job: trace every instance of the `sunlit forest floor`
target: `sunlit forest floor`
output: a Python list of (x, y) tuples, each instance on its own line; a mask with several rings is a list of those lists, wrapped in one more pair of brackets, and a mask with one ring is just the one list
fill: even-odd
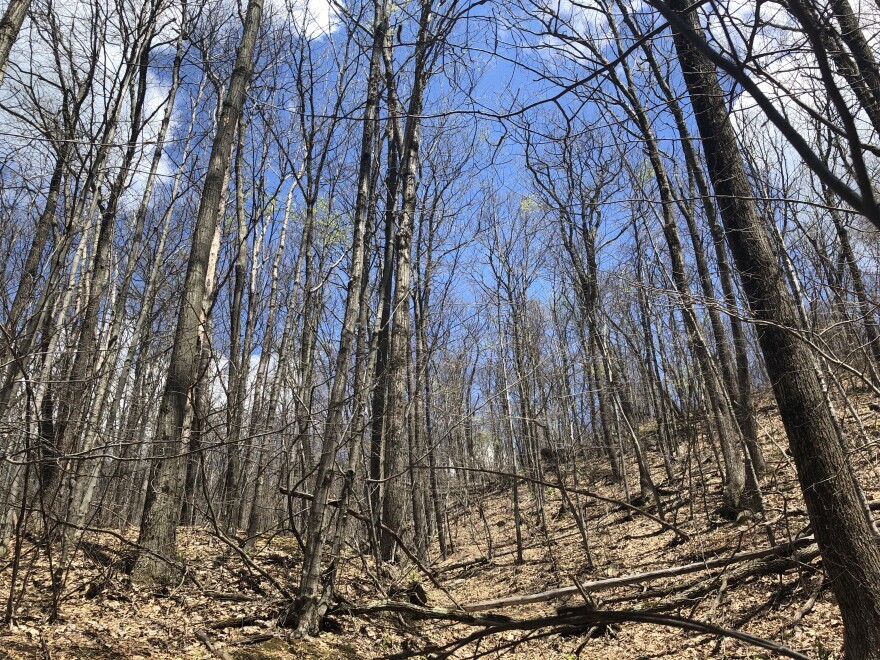
[[(433, 621), (417, 621), (400, 614), (332, 615), (327, 622), (328, 632), (313, 640), (295, 640), (277, 621), (285, 606), (275, 585), (227, 545), (203, 529), (181, 529), (180, 550), (190, 570), (189, 578), (170, 592), (155, 593), (132, 586), (124, 571), (127, 546), (114, 534), (91, 534), (64, 579), (56, 622), (48, 623), (53, 607), (47, 548), (25, 542), (14, 598), (14, 619), (0, 630), (0, 655), (15, 658), (364, 658), (419, 651), (449, 643), (474, 631), (466, 626)], [(668, 518), (692, 537), (683, 542), (651, 520), (613, 504), (590, 501), (587, 508), (589, 536), (595, 564), (589, 567), (578, 527), (554, 490), (548, 490), (546, 534), (538, 523), (528, 485), (520, 485), (523, 512), (524, 562), (517, 566), (510, 489), (497, 487), (450, 513), (455, 551), (443, 562), (434, 557), (432, 569), (436, 579), (459, 604), (537, 592), (568, 585), (729, 556), (738, 552), (769, 547), (768, 525), (760, 521), (730, 522), (719, 518), (720, 486), (712, 457), (704, 445), (702, 470), (691, 452), (691, 470), (685, 468), (687, 452), (685, 444), (676, 467), (684, 477), (678, 493), (664, 495)], [(736, 580), (734, 568), (698, 573), (594, 593), (601, 608), (642, 608), (679, 598), (689, 589), (704, 592), (666, 611), (759, 635), (814, 657), (836, 658), (843, 630), (831, 595), (823, 586), (819, 559), (785, 572)], [(771, 658), (771, 653), (730, 640), (645, 624), (626, 624), (585, 634), (527, 640), (529, 633), (508, 631), (458, 650), (455, 657), (515, 655), (530, 658)], [(768, 469), (763, 481), (769, 527), (777, 542), (784, 543), (804, 531), (807, 522), (790, 458), (784, 453), (785, 439), (772, 405), (763, 405), (759, 419)], [(451, 608), (454, 603), (415, 567), (393, 568), (378, 576), (372, 559), (348, 547), (338, 580), (338, 598), (356, 605), (383, 599), (421, 583), (429, 606)], [(300, 551), (293, 537), (277, 535), (261, 539), (247, 552), (256, 566), (293, 593), (299, 574)], [(608, 497), (623, 498), (622, 486), (610, 484), (604, 463), (581, 467), (581, 482)], [(561, 600), (503, 609), (505, 615), (521, 617), (551, 614), (559, 607), (584, 604), (579, 594)], [(880, 416), (872, 407), (873, 395), (853, 396), (869, 440), (880, 438)], [(853, 452), (869, 500), (880, 496), (880, 488), (870, 464), (870, 448)], [(9, 599), (11, 572), (7, 564), (0, 575), (0, 591), (4, 611)], [(655, 478), (672, 492), (658, 463)], [(846, 427), (854, 444), (857, 426), (848, 418)]]

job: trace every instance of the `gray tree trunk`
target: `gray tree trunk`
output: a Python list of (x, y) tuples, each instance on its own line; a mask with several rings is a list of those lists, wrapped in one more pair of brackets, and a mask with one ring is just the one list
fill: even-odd
[(224, 196), (232, 146), (254, 67), (254, 55), (262, 12), (262, 0), (249, 0), (244, 20), (244, 27), (228, 92), (224, 101), (210, 155), (207, 172), (197, 215), (181, 303), (172, 348), (169, 370), (161, 400), (151, 455), (152, 461), (138, 543), (143, 547), (134, 566), (134, 576), (143, 580), (165, 582), (174, 579), (176, 571), (172, 562), (176, 556), (176, 529), (180, 512), (184, 478), (182, 450), (182, 436), (188, 399), (196, 382), (199, 357), (199, 337), (211, 249), (221, 201)]

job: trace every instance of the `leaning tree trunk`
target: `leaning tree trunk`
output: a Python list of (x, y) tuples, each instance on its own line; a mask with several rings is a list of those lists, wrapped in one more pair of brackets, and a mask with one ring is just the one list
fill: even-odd
[[(696, 184), (713, 241), (718, 271), (718, 276), (728, 314), (736, 367), (736, 386), (732, 385), (730, 377), (726, 376), (731, 401), (739, 428), (749, 454), (755, 474), (760, 477), (766, 470), (765, 461), (757, 441), (757, 427), (751, 385), (751, 377), (748, 358), (748, 342), (742, 322), (735, 312), (737, 304), (729, 260), (727, 256), (722, 229), (718, 221), (716, 207), (712, 197), (678, 98), (661, 70), (650, 44), (646, 42), (642, 46), (642, 51), (654, 78), (663, 93), (663, 98), (672, 114), (680, 137), (687, 167)], [(625, 25), (636, 35), (642, 35), (623, 2), (618, 2)], [(688, 217), (689, 230), (693, 237), (692, 218)], [(701, 283), (704, 287), (705, 276), (701, 273)], [(694, 250), (699, 251), (695, 241)], [(713, 319), (713, 330), (717, 322)]]
[[(107, 348), (107, 338), (99, 331), (102, 300), (111, 285), (111, 253), (118, 208), (129, 179), (131, 165), (136, 155), (136, 143), (143, 129), (143, 113), (148, 81), (147, 75), (153, 28), (152, 24), (138, 56), (132, 58), (132, 79), (137, 71), (136, 93), (132, 94), (134, 104), (130, 111), (130, 131), (128, 144), (100, 220), (90, 283), (90, 295), (87, 300), (68, 387), (70, 393), (67, 405), (70, 411), (69, 420), (59, 420), (56, 442), (61, 460), (67, 460), (66, 455), (73, 447), (83, 454), (81, 459), (70, 461), (78, 468), (70, 470), (70, 482), (67, 487), (68, 502), (59, 502), (58, 514), (65, 515), (71, 514), (74, 524), (81, 526), (89, 506), (94, 482), (100, 470), (100, 460), (88, 467), (89, 453), (95, 449), (101, 401), (110, 384), (112, 369), (107, 360), (111, 353)], [(72, 528), (67, 528), (67, 535), (72, 540), (79, 536)], [(112, 309), (116, 305), (110, 304), (111, 292), (107, 292), (108, 306)], [(116, 294), (124, 300), (126, 293), (120, 289)], [(48, 493), (54, 493), (55, 489), (50, 481)], [(87, 383), (94, 380), (92, 387)]]
[(254, 54), (262, 11), (262, 0), (249, 0), (244, 21), (244, 27), (228, 92), (223, 104), (208, 164), (207, 173), (194, 228), (194, 233), (171, 355), (169, 371), (160, 403), (147, 492), (138, 543), (144, 550), (139, 554), (134, 569), (134, 574), (143, 579), (165, 582), (174, 577), (173, 563), (168, 562), (176, 557), (176, 534), (183, 483), (182, 435), (188, 397), (196, 382), (199, 357), (199, 336), (209, 260), (221, 199), (224, 195), (232, 145), (254, 66)]
[[(711, 179), (730, 246), (753, 314), (757, 319), (758, 337), (785, 428), (815, 535), (844, 623), (845, 658), (852, 660), (880, 658), (880, 550), (860, 501), (858, 484), (847, 459), (840, 433), (819, 382), (813, 353), (797, 336), (801, 325), (794, 300), (778, 260), (772, 248), (767, 228), (758, 214), (735, 133), (714, 66), (696, 44), (676, 29), (673, 34), (680, 65), (696, 116)], [(672, 0), (671, 7), (699, 39), (702, 31), (686, 0)]]
[(880, 380), (880, 327), (877, 323), (872, 304), (868, 296), (867, 289), (861, 269), (851, 243), (849, 233), (839, 212), (834, 205), (835, 201), (830, 191), (825, 187), (824, 192), (830, 216), (835, 226), (841, 250), (851, 277), (860, 315), (861, 315), (867, 343), (867, 352), (873, 362), (868, 372), (878, 377), (874, 381)]
[[(725, 470), (724, 489), (724, 509), (733, 515), (743, 508), (761, 511), (760, 494), (754, 473), (744, 459), (739, 426), (736, 422), (732, 402), (735, 390), (733, 379), (733, 372), (720, 317), (709, 312), (722, 364), (719, 370), (701, 330), (686, 274), (683, 250), (674, 213), (676, 205), (671, 183), (658, 142), (646, 110), (641, 102), (628, 65), (624, 62), (621, 66), (624, 76), (611, 72), (612, 80), (629, 103), (625, 108), (642, 133), (644, 149), (654, 173), (660, 199), (660, 220), (670, 255), (672, 280), (678, 295), (681, 312), (689, 342), (696, 356), (707, 392), (708, 404), (717, 423)], [(714, 297), (698, 239), (694, 238), (698, 268), (707, 298)], [(694, 232), (693, 219), (688, 208), (683, 211), (689, 220), (689, 228)], [(615, 23), (609, 21), (617, 42), (621, 43)]]
[[(76, 123), (81, 109), (89, 95), (94, 77), (94, 67), (91, 67), (84, 79), (79, 82), (74, 93), (64, 96), (60, 113), (63, 120), (63, 130), (55, 147), (56, 159), (43, 208), (38, 220), (15, 294), (5, 320), (6, 333), (12, 337), (4, 337), (4, 345), (0, 354), (0, 419), (5, 415), (13, 393), (19, 362), (13, 358), (17, 355), (26, 355), (37, 338), (37, 329), (39, 325), (40, 305), (36, 306), (35, 314), (29, 321), (25, 321), (25, 312), (36, 289), (41, 262), (46, 248), (50, 241), (52, 224), (55, 222), (59, 199), (64, 188), (64, 181), (69, 175), (69, 165), (74, 153), (73, 144)], [(55, 245), (57, 259), (64, 250)], [(48, 303), (48, 296), (44, 295), (43, 301)]]

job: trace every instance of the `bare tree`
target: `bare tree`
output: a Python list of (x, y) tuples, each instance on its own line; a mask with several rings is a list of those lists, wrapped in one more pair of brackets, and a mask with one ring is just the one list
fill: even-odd
[(142, 546), (134, 572), (142, 579), (164, 581), (173, 580), (176, 573), (173, 562), (176, 555), (176, 534), (183, 484), (182, 436), (189, 396), (196, 382), (199, 357), (199, 333), (203, 322), (202, 309), (207, 279), (213, 276), (208, 270), (213, 238), (230, 165), (230, 154), (254, 64), (254, 55), (262, 12), (262, 0), (249, 0), (244, 21), (244, 28), (236, 57), (236, 64), (219, 119), (195, 225), (187, 272), (170, 361), (170, 368), (161, 401), (147, 492), (138, 544)]
[(880, 591), (873, 585), (880, 585), (880, 552), (862, 504), (863, 497), (846, 459), (840, 431), (819, 382), (815, 358), (799, 336), (802, 325), (765, 228), (751, 200), (752, 193), (713, 63), (689, 38), (691, 32), (701, 37), (696, 17), (686, 4), (672, 4), (689, 31), (674, 30), (676, 48), (702, 139), (708, 167), (729, 244), (734, 254), (751, 309), (759, 324), (757, 330), (770, 378), (789, 440), (810, 517), (844, 621), (846, 656), (852, 658), (875, 658), (880, 648)]

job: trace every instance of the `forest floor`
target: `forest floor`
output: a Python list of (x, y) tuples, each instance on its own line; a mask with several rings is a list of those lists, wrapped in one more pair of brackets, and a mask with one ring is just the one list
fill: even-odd
[[(25, 543), (12, 597), (13, 621), (0, 628), (0, 658), (365, 658), (420, 651), (452, 642), (474, 632), (472, 627), (390, 613), (331, 616), (329, 631), (312, 640), (296, 640), (277, 622), (284, 602), (269, 576), (292, 593), (299, 575), (300, 551), (293, 537), (278, 535), (260, 540), (249, 552), (251, 567), (223, 541), (201, 529), (181, 529), (179, 549), (189, 568), (189, 578), (177, 588), (159, 594), (133, 586), (123, 571), (128, 546), (114, 533), (90, 533), (63, 579), (57, 603), (53, 606), (47, 548)], [(655, 522), (612, 503), (586, 500), (587, 527), (594, 563), (590, 567), (581, 534), (555, 490), (547, 489), (546, 530), (539, 524), (529, 486), (520, 484), (525, 561), (516, 565), (511, 489), (493, 490), (451, 513), (454, 551), (444, 562), (435, 557), (430, 568), (447, 595), (415, 567), (392, 569), (380, 582), (404, 590), (416, 581), (426, 589), (428, 606), (441, 607), (537, 592), (602, 579), (720, 558), (769, 547), (768, 525), (779, 544), (795, 537), (807, 524), (792, 464), (783, 450), (786, 442), (773, 406), (764, 405), (758, 418), (768, 467), (763, 483), (768, 520), (731, 522), (719, 518), (720, 486), (717, 476), (703, 484), (700, 473), (715, 474), (714, 458), (702, 442), (702, 462), (684, 444), (677, 468), (685, 478), (679, 492), (664, 496), (668, 519), (690, 535), (684, 542)], [(737, 577), (736, 566), (595, 592), (599, 608), (620, 609), (667, 605), (666, 612), (748, 632), (816, 658), (838, 658), (843, 629), (832, 596), (823, 585), (818, 559), (811, 559), (782, 573)], [(530, 632), (501, 632), (457, 651), (454, 657), (495, 657), (616, 659), (683, 658), (771, 658), (772, 653), (728, 639), (649, 624), (624, 623), (595, 633), (525, 640)], [(348, 547), (338, 580), (340, 599), (357, 605), (388, 598), (380, 587), (372, 560)], [(559, 606), (577, 606), (585, 600), (579, 595), (494, 611), (519, 618), (553, 614)], [(603, 464), (581, 470), (580, 481), (609, 499), (624, 498), (621, 485), (612, 485)], [(874, 442), (880, 435), (880, 417), (869, 395), (854, 396), (865, 434)], [(867, 450), (853, 452), (869, 499), (880, 497), (880, 485)], [(8, 612), (12, 573), (7, 563), (0, 573), (0, 608)], [(854, 444), (858, 442), (857, 424), (850, 418), (845, 425)], [(656, 480), (664, 481), (662, 466), (657, 465)], [(52, 609), (57, 606), (58, 618), (50, 623)]]

